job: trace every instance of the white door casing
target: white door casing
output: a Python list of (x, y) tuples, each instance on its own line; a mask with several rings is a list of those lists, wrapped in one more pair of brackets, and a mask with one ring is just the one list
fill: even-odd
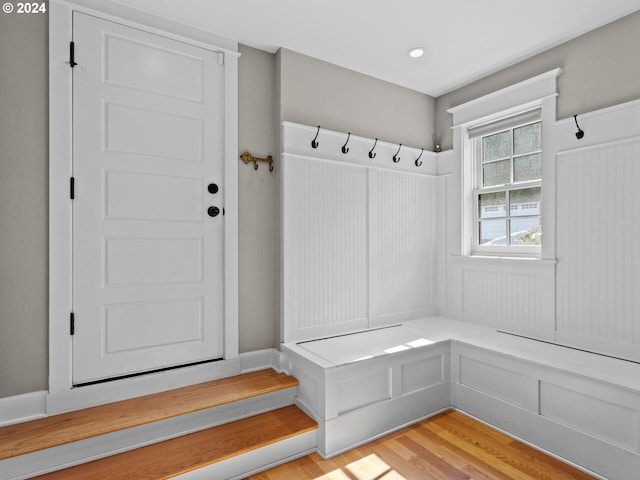
[[(75, 179), (75, 198), (73, 202), (73, 310), (76, 324), (73, 339), (73, 384), (82, 383), (219, 358), (224, 354), (223, 216), (224, 104), (224, 64), (219, 53), (74, 11), (73, 28), (76, 67), (73, 72), (73, 175)], [(214, 217), (207, 214), (208, 207), (217, 207), (220, 213)]]

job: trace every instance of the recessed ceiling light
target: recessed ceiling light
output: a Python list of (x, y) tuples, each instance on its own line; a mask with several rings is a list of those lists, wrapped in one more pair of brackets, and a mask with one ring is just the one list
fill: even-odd
[(419, 47), (411, 49), (408, 53), (408, 55), (413, 58), (418, 58), (422, 56), (425, 52), (424, 48), (420, 47)]

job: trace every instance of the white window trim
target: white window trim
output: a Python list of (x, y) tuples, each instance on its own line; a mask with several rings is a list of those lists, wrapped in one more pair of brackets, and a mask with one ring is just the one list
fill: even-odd
[(542, 191), (541, 213), (544, 236), (542, 248), (536, 253), (525, 255), (530, 258), (555, 259), (555, 139), (553, 135), (553, 128), (555, 121), (557, 89), (556, 80), (563, 70), (558, 68), (447, 110), (453, 115), (454, 149), (461, 153), (461, 189), (462, 237), (461, 252), (464, 257), (480, 254), (506, 257), (522, 257), (523, 253), (516, 248), (505, 254), (504, 249), (485, 252), (474, 249), (475, 238), (474, 191), (474, 142), (470, 141), (467, 133), (469, 128), (490, 122), (538, 107), (541, 111), (543, 144)]

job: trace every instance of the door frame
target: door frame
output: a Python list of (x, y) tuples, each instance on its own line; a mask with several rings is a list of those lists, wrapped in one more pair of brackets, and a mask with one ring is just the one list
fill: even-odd
[[(97, 2), (89, 0), (51, 0), (49, 4), (49, 391), (47, 397), (47, 414), (78, 409), (210, 380), (240, 373), (240, 363), (238, 349), (238, 151), (238, 107), (237, 76), (239, 55), (237, 42), (203, 31), (184, 26), (163, 18), (139, 13), (135, 10), (103, 0), (99, 4), (100, 11), (93, 8)], [(224, 337), (223, 341), (224, 357), (222, 361), (150, 374), (83, 387), (74, 388), (72, 376), (72, 339), (70, 333), (70, 315), (72, 308), (72, 213), (69, 186), (72, 169), (72, 77), (69, 62), (69, 43), (72, 39), (73, 27), (72, 17), (74, 10), (210, 50), (221, 52), (225, 65), (224, 96), (224, 151), (225, 217), (223, 256), (224, 266)]]

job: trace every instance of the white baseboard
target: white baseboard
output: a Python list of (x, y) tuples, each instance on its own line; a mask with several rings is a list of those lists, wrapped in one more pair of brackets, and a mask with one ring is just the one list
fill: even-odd
[(37, 419), (42, 418), (46, 416), (46, 401), (47, 391), (38, 391), (4, 398), (0, 398), (0, 427)]
[(240, 359), (240, 369), (241, 373), (246, 373), (271, 368), (281, 373), (280, 364), (280, 358), (281, 352), (274, 348), (265, 349), (242, 353), (239, 355)]

